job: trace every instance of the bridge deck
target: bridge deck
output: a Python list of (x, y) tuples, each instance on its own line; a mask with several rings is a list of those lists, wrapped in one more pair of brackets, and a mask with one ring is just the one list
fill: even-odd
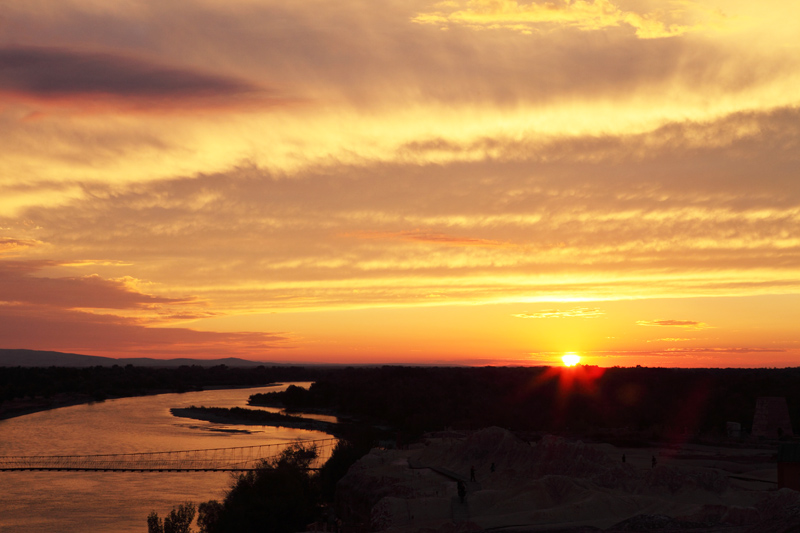
[(67, 455), (0, 456), (0, 471), (52, 471), (95, 472), (240, 472), (255, 470), (264, 466), (266, 461), (278, 457), (286, 447), (294, 444), (313, 445), (317, 448), (319, 455), (316, 463), (322, 463), (328, 455), (323, 451), (334, 448), (339, 439), (331, 438), (287, 443), (225, 448), (115, 454)]

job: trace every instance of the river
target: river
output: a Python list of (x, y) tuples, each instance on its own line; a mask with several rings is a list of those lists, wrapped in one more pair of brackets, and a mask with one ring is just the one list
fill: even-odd
[[(249, 396), (254, 393), (284, 390), (288, 384), (246, 389), (227, 389), (118, 399), (51, 410), (0, 421), (0, 455), (78, 455), (183, 450), (245, 446), (328, 438), (328, 434), (312, 431), (264, 426), (226, 425), (173, 417), (169, 408), (193, 406), (245, 407)], [(232, 480), (232, 474), (221, 472), (176, 473), (94, 472), (23, 472), (0, 472), (0, 532), (56, 532), (105, 533), (147, 532), (146, 517), (153, 509), (163, 517), (177, 504), (187, 501), (200, 502), (223, 497)], [(309, 383), (294, 383), (305, 387)]]

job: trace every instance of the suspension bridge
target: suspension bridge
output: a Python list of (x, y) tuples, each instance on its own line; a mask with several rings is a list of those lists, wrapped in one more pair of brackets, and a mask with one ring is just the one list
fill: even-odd
[(95, 472), (237, 472), (252, 471), (264, 467), (264, 462), (276, 458), (289, 446), (296, 444), (307, 446), (313, 445), (317, 451), (317, 458), (311, 463), (310, 468), (319, 468), (328, 458), (338, 439), (322, 439), (237, 447), (188, 450), (109, 454), (79, 455), (50, 455), (0, 456), (0, 471), (72, 471)]

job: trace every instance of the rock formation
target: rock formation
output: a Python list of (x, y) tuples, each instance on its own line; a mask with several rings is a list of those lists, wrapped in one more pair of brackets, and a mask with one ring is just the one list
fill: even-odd
[[(347, 524), (358, 525), (365, 530), (404, 533), (418, 532), (457, 533), (501, 528), (508, 531), (591, 531), (599, 528), (611, 531), (630, 531), (640, 522), (664, 523), (663, 531), (699, 527), (698, 531), (714, 531), (714, 527), (740, 528), (729, 532), (748, 531), (761, 521), (775, 519), (787, 524), (800, 522), (800, 514), (770, 512), (772, 504), (763, 502), (768, 492), (736, 490), (729, 485), (727, 473), (713, 468), (690, 468), (675, 462), (649, 467), (649, 454), (636, 466), (608, 455), (602, 446), (547, 435), (534, 443), (525, 442), (506, 430), (494, 427), (475, 432), (430, 434), (423, 442), (405, 450), (374, 449), (353, 466), (337, 487), (337, 513)], [(475, 481), (469, 480), (474, 467)]]

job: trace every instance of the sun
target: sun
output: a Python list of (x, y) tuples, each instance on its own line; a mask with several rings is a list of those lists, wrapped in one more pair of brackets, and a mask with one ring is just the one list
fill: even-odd
[(580, 361), (580, 356), (573, 352), (568, 352), (561, 358), (565, 366), (570, 367), (577, 365)]

